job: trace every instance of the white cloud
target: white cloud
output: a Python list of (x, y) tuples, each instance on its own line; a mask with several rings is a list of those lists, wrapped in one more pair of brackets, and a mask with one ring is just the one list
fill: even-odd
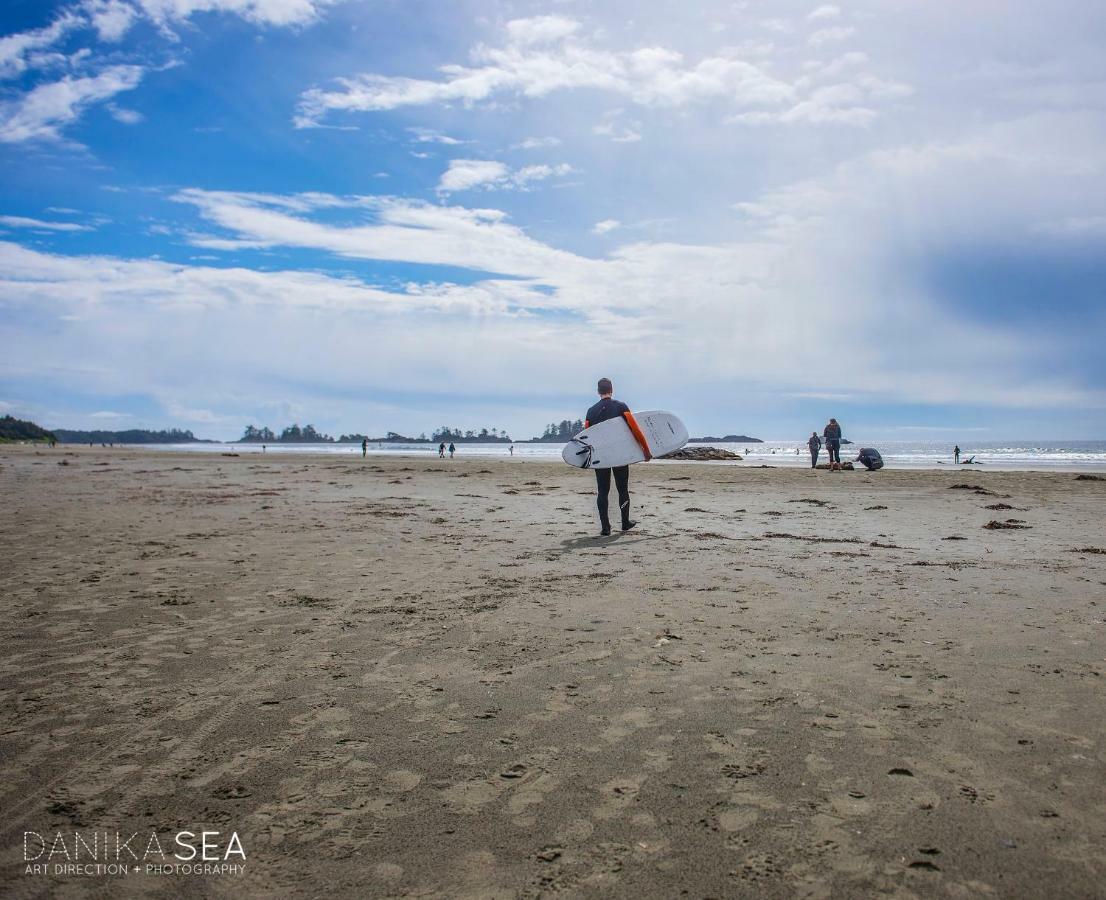
[(620, 227), (620, 221), (615, 219), (607, 219), (597, 222), (591, 229), (592, 233), (599, 235), (604, 235)]
[(489, 189), (517, 188), (524, 189), (535, 182), (570, 174), (573, 170), (569, 164), (548, 165), (544, 164), (525, 166), (514, 170), (499, 161), (462, 159), (450, 161), (447, 171), (442, 175), (437, 190), (444, 193), (469, 190), (479, 187)]
[(564, 17), (549, 15), (511, 21), (507, 23), (506, 29), (509, 40), (513, 43), (522, 46), (551, 43), (563, 40), (578, 31), (580, 26), (578, 22)]
[(90, 226), (74, 223), (50, 221), (46, 221), (33, 218), (7, 215), (0, 215), (0, 225), (10, 228), (23, 228), (64, 232), (74, 232), (91, 230)]
[(140, 113), (132, 109), (124, 108), (112, 103), (107, 108), (112, 118), (121, 123), (130, 125), (140, 123), (144, 120), (144, 116)]
[(744, 124), (791, 124), (798, 123), (867, 126), (880, 115), (874, 107), (877, 102), (905, 98), (914, 92), (908, 84), (880, 79), (866, 74), (859, 74), (851, 81), (816, 87), (802, 100), (790, 107), (782, 110), (748, 112), (731, 117), (729, 121)]
[(608, 138), (614, 143), (635, 143), (642, 140), (642, 122), (634, 120), (622, 121), (623, 109), (609, 111), (603, 116), (603, 121), (593, 127), (592, 131), (595, 135)]
[(41, 28), (13, 34), (0, 38), (0, 78), (14, 78), (28, 69), (30, 56), (35, 53), (52, 46), (67, 34), (83, 24), (82, 18), (68, 11), (64, 11), (49, 25)]
[[(184, 22), (197, 13), (221, 13), (237, 15), (255, 24), (273, 26), (304, 26), (318, 18), (326, 7), (347, 0), (76, 0), (62, 10), (49, 25), (0, 37), (0, 79), (14, 79), (32, 71), (40, 75), (60, 68), (69, 74), (53, 83), (42, 81), (0, 103), (0, 142), (14, 143), (35, 139), (58, 139), (62, 127), (73, 122), (90, 106), (137, 86), (145, 66), (121, 64), (119, 50), (112, 53), (112, 64), (94, 71), (106, 57), (88, 46), (66, 53), (52, 49), (76, 32), (93, 31), (100, 42), (113, 43), (120, 41), (140, 17), (146, 16), (172, 38), (171, 25)], [(110, 108), (111, 114), (119, 121), (130, 125), (142, 120), (140, 115), (132, 110)]]
[(343, 0), (136, 0), (143, 12), (155, 22), (162, 25), (183, 21), (197, 14), (208, 12), (234, 14), (254, 24), (272, 26), (300, 26), (309, 24), (321, 17), (323, 9)]
[[(517, 276), (533, 276), (557, 267), (587, 264), (571, 255), (531, 240), (519, 227), (509, 224), (500, 210), (437, 206), (393, 198), (341, 198), (314, 195), (285, 197), (188, 189), (175, 196), (178, 201), (194, 205), (209, 222), (234, 233), (236, 239), (258, 247), (309, 247), (353, 258), (393, 260), (432, 265), (445, 265)], [(363, 211), (366, 223), (342, 227), (309, 220), (304, 216), (316, 209), (340, 206)]]
[(510, 149), (522, 149), (527, 150), (544, 148), (558, 146), (562, 144), (561, 139), (554, 137), (545, 137), (541, 138), (533, 137), (529, 137), (520, 142), (511, 145)]
[(841, 10), (839, 6), (831, 4), (826, 4), (817, 7), (808, 14), (807, 19), (812, 20), (837, 18), (841, 14)]
[(860, 51), (851, 51), (839, 56), (827, 63), (823, 63), (819, 61), (812, 61), (805, 66), (813, 76), (821, 78), (836, 77), (849, 70), (865, 64), (869, 61), (868, 55)]
[(131, 27), (138, 17), (138, 13), (134, 6), (121, 0), (84, 0), (80, 8), (88, 15), (92, 25), (96, 30), (101, 40), (111, 42), (119, 41)]
[(419, 143), (435, 143), (450, 146), (463, 144), (464, 142), (434, 129), (419, 127), (413, 127), (406, 129), (415, 136), (415, 140)]
[(576, 28), (556, 16), (556, 28), (544, 16), (539, 27), (532, 19), (507, 23), (504, 44), (498, 47), (478, 45), (471, 52), (474, 66), (449, 65), (441, 67), (443, 79), (431, 80), (370, 74), (338, 79), (338, 90), (311, 89), (303, 93), (295, 121), (297, 127), (317, 127), (330, 111), (382, 111), (406, 106), (453, 103), (476, 104), (501, 94), (537, 98), (559, 91), (590, 89), (620, 95), (644, 106), (673, 107), (718, 100), (741, 108), (777, 104), (793, 98), (793, 88), (750, 62), (728, 55), (708, 57), (687, 65), (680, 53), (660, 47), (645, 47), (629, 52), (600, 49), (575, 36)]
[(808, 43), (812, 46), (816, 47), (829, 43), (838, 42), (847, 39), (856, 33), (856, 29), (851, 26), (833, 26), (813, 32), (808, 38)]
[(492, 184), (506, 180), (509, 174), (509, 169), (504, 163), (488, 160), (473, 160), (462, 159), (450, 161), (447, 171), (442, 175), (437, 189), (444, 192), (469, 190), (476, 187)]
[(140, 66), (118, 65), (109, 67), (95, 76), (76, 78), (67, 77), (55, 82), (40, 84), (17, 100), (0, 104), (0, 143), (16, 143), (36, 139), (58, 139), (60, 127), (75, 121), (88, 106), (137, 87), (145, 72)]

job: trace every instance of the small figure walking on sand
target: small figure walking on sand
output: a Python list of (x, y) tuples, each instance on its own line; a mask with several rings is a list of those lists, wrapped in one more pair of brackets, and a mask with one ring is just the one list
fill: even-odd
[(840, 449), (842, 434), (842, 430), (840, 425), (835, 418), (831, 418), (824, 429), (823, 436), (826, 448), (830, 458), (830, 471), (841, 470)]
[(363, 438), (361, 446), (362, 448), (362, 452), (363, 458), (367, 458), (367, 449), (368, 443), (367, 438)]
[(954, 464), (959, 464), (961, 451), (958, 445), (954, 447), (953, 455), (954, 457)]
[(456, 449), (455, 444), (452, 442), (450, 442), (448, 449), (450, 459), (453, 459)]
[(514, 448), (513, 444), (509, 446), (509, 452), (512, 457), (513, 457), (515, 448)]
[(822, 441), (815, 431), (813, 432), (807, 443), (811, 456), (811, 469), (816, 468), (819, 455), (822, 445)]
[(439, 456), (440, 459), (444, 459), (445, 455), (446, 448), (446, 444), (444, 442), (440, 442), (438, 450)]

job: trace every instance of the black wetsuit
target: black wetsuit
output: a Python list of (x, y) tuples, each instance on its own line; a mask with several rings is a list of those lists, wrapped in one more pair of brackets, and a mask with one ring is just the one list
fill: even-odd
[[(629, 466), (620, 466), (609, 469), (595, 469), (597, 484), (597, 504), (603, 530), (609, 531), (608, 499), (612, 472), (618, 496), (623, 528), (630, 527), (628, 482)], [(586, 425), (591, 426), (607, 420), (621, 417), (630, 408), (625, 404), (611, 398), (603, 398), (589, 409), (585, 418)]]

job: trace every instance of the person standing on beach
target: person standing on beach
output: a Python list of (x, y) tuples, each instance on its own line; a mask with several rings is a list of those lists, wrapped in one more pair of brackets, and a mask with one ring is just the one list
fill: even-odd
[(830, 460), (830, 467), (831, 471), (838, 470), (841, 468), (840, 451), (842, 432), (841, 426), (834, 417), (830, 419), (824, 430), (823, 436)]
[(452, 460), (456, 449), (455, 444), (451, 441), (448, 447), (449, 456)]
[(367, 447), (368, 443), (367, 438), (363, 438), (361, 446), (362, 448), (362, 452), (363, 458), (367, 458)]
[(954, 454), (954, 464), (959, 464), (960, 460), (960, 455), (961, 451), (958, 445), (954, 447), (953, 456)]
[(822, 446), (822, 441), (815, 431), (813, 432), (807, 443), (811, 456), (811, 467), (816, 469), (818, 457)]
[(509, 452), (512, 457), (513, 457), (514, 453), (514, 449), (515, 449), (513, 445), (509, 445)]
[[(629, 518), (630, 505), (628, 487), (629, 465), (605, 469), (594, 469), (597, 482), (597, 503), (601, 524), (601, 536), (608, 536), (612, 533), (608, 512), (608, 502), (612, 473), (618, 494), (622, 531), (628, 531), (637, 524)], [(600, 398), (586, 413), (584, 423), (585, 428), (619, 417), (632, 417), (629, 407), (624, 403), (613, 399), (613, 384), (609, 378), (600, 378), (597, 387)]]
[(440, 442), (438, 450), (439, 454), (439, 458), (444, 458), (445, 455), (446, 445), (444, 442)]

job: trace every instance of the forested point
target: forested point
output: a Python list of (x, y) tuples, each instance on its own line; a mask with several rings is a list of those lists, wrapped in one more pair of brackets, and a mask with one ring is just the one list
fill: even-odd
[(37, 441), (46, 442), (58, 439), (54, 433), (42, 428), (33, 422), (17, 419), (10, 415), (5, 415), (0, 420), (0, 441), (4, 442), (25, 441)]

